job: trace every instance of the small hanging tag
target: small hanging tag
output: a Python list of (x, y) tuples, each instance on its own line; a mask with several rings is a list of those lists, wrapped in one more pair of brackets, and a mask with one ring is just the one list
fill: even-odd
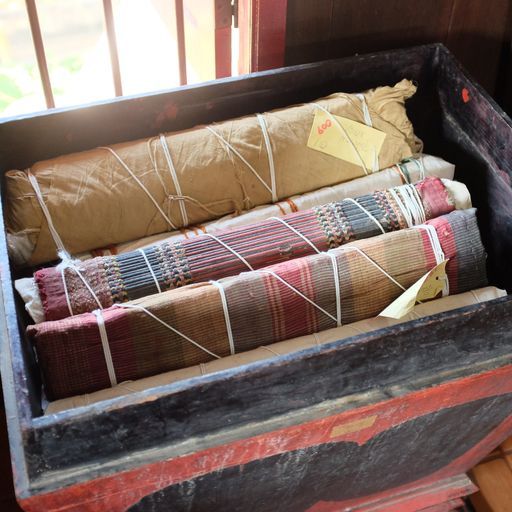
[(386, 137), (386, 133), (349, 119), (338, 116), (333, 116), (341, 125), (345, 129), (346, 135), (327, 113), (321, 110), (316, 110), (307, 146), (311, 148), (357, 165), (361, 167), (361, 162), (349, 141), (347, 139), (348, 136), (357, 150), (363, 161), (368, 169), (373, 169), (375, 162), (378, 158), (381, 148)]
[(445, 260), (437, 265), (422, 277), (402, 294), (378, 315), (390, 318), (399, 319), (409, 313), (413, 308), (417, 301), (423, 301), (432, 299), (436, 297), (442, 292), (447, 278), (446, 273), (446, 265), (449, 260)]

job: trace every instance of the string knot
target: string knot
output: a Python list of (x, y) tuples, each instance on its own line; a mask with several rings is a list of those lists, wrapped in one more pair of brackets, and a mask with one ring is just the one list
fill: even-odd
[(68, 268), (72, 268), (75, 269), (79, 267), (81, 263), (80, 259), (75, 259), (65, 250), (59, 250), (57, 254), (61, 261), (56, 267), (57, 271), (62, 271)]

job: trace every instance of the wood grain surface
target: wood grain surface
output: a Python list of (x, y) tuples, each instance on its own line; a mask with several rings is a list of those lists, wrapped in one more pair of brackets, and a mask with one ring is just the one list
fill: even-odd
[(428, 2), (412, 2), (407, 0), (318, 0), (312, 3), (301, 0), (288, 0), (288, 9), (285, 59), (287, 65), (303, 63), (330, 58), (343, 57), (351, 55), (433, 42), (443, 42), (486, 90), (494, 94), (498, 81), (506, 71), (500, 70), (501, 61), (506, 58), (507, 44), (510, 40), (510, 2), (506, 0), (474, 0), (470, 3), (462, 0), (432, 0)]
[(470, 498), (473, 506), (477, 512), (508, 512), (512, 510), (512, 437), (504, 442), (471, 471), (470, 475), (476, 485), (481, 490)]

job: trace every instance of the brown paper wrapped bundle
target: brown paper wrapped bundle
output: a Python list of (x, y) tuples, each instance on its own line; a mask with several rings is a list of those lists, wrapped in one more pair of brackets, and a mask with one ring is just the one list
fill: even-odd
[[(405, 111), (404, 101), (414, 94), (416, 88), (411, 82), (404, 80), (393, 87), (380, 87), (359, 95), (336, 93), (312, 103), (276, 110), (263, 115), (253, 115), (209, 126), (67, 155), (37, 163), (26, 171), (11, 171), (6, 174), (6, 217), (9, 247), (13, 258), (20, 265), (33, 265), (55, 260), (59, 249), (73, 254), (203, 222), (220, 216), (352, 179), (392, 165), (420, 149)], [(317, 111), (328, 117), (333, 130), (337, 130), (340, 143), (348, 144), (353, 152), (348, 161), (308, 147), (308, 140)], [(385, 138), (371, 165), (361, 155), (350, 134), (333, 115), (368, 125), (385, 134)]]

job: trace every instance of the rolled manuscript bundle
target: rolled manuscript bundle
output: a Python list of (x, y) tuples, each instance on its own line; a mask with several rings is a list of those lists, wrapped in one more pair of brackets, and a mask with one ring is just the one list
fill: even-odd
[[(236, 275), (243, 271), (256, 269), (337, 247), (346, 243), (409, 227), (450, 212), (454, 209), (465, 209), (471, 206), (470, 195), (464, 184), (431, 177), (412, 185), (405, 185), (352, 199), (345, 199), (299, 212), (222, 232), (216, 235), (208, 234), (176, 242), (166, 242), (117, 256), (100, 257), (66, 267), (62, 266), (47, 268), (37, 271), (34, 276), (45, 320), (56, 320), (145, 296), (189, 284)], [(39, 312), (31, 312), (34, 318), (40, 317)]]
[(29, 170), (10, 171), (6, 175), (6, 221), (11, 255), (18, 264), (33, 265), (55, 260), (59, 250), (63, 255), (78, 253), (192, 225), (225, 215), (366, 175), (394, 164), (418, 151), (420, 147), (406, 114), (404, 103), (417, 89), (411, 82), (404, 80), (393, 87), (380, 87), (361, 94), (336, 93), (315, 102), (222, 122), (218, 124), (63, 156), (34, 164)]
[(485, 252), (481, 242), (474, 209), (456, 211), (429, 221), (420, 226), (350, 243), (332, 250), (211, 282), (189, 285), (131, 302), (53, 322), (44, 322), (28, 328), (28, 334), (34, 344), (50, 400), (91, 392), (119, 383), (193, 365), (294, 337), (305, 335), (375, 316), (427, 272), (447, 258), (444, 294), (455, 294), (486, 286)]
[(45, 414), (52, 414), (68, 409), (85, 406), (105, 400), (184, 380), (209, 374), (282, 355), (345, 339), (352, 336), (395, 325), (427, 316), (492, 300), (506, 295), (506, 291), (493, 287), (487, 287), (453, 295), (416, 305), (410, 313), (399, 319), (391, 319), (380, 316), (333, 328), (320, 333), (303, 336), (265, 346), (219, 359), (215, 359), (210, 362), (182, 369), (172, 371), (133, 381), (126, 381), (113, 387), (100, 390), (90, 394), (83, 394), (51, 402), (46, 409)]

